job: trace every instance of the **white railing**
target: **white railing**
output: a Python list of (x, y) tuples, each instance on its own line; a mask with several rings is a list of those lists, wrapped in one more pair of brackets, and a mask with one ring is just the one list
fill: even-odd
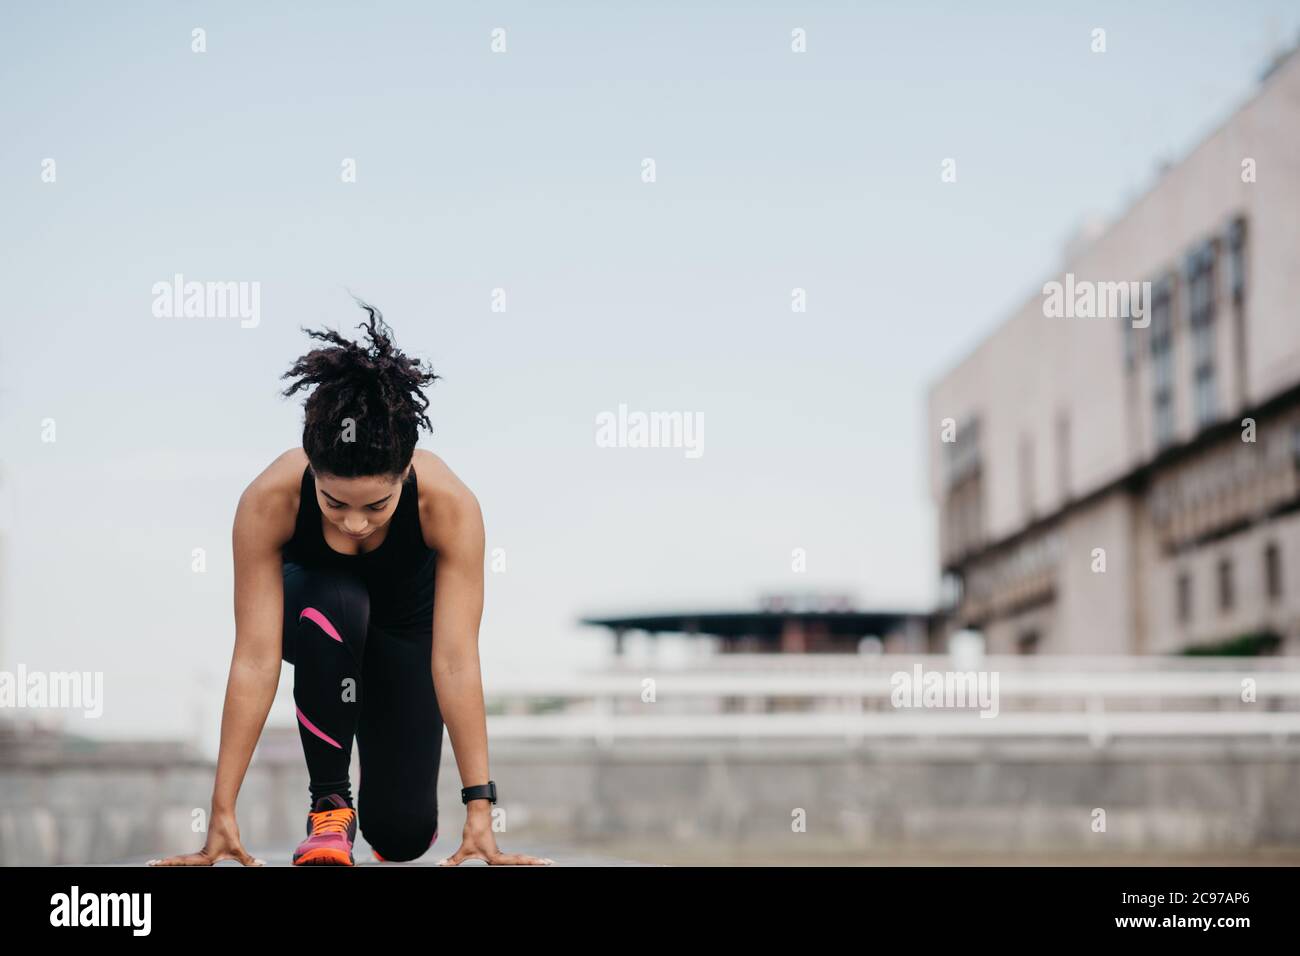
[[(1058, 658), (988, 657), (959, 665), (949, 656), (927, 655), (834, 656), (839, 666), (827, 666), (830, 655), (737, 655), (688, 669), (622, 664), (610, 669), (562, 677), (520, 675), (484, 678), (490, 706), (489, 732), (495, 739), (615, 742), (621, 740), (798, 740), (854, 743), (883, 738), (1084, 738), (1099, 745), (1113, 738), (1251, 738), (1277, 743), (1300, 733), (1300, 660), (1289, 658), (1183, 658), (1171, 663), (1169, 658)], [(918, 664), (922, 680), (969, 674), (983, 694), (968, 700), (949, 698), (947, 706), (895, 706), (893, 698), (899, 673), (914, 681)]]
[[(1115, 672), (1198, 672), (1233, 671), (1300, 672), (1300, 656), (1217, 657), (1174, 655), (1034, 655), (984, 655), (978, 658), (986, 668), (995, 668), (1003, 672), (1030, 672), (1053, 671), (1096, 673)], [(738, 653), (734, 654), (715, 654), (690, 663), (690, 672), (845, 672), (849, 673), (891, 671), (920, 662), (927, 670), (952, 667), (958, 658), (948, 654), (844, 654)], [(655, 668), (654, 662), (630, 661), (626, 659), (605, 669), (601, 673), (639, 672)]]

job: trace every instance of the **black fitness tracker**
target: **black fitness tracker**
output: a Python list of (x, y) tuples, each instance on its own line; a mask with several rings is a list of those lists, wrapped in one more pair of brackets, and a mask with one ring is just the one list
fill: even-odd
[(475, 799), (487, 799), (493, 804), (497, 804), (497, 789), (494, 781), (490, 780), (487, 784), (466, 787), (461, 789), (462, 803), (466, 804)]

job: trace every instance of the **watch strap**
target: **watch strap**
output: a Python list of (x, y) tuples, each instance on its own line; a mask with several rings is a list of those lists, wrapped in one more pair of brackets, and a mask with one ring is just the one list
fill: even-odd
[(490, 780), (486, 784), (476, 785), (462, 788), (461, 793), (463, 805), (475, 799), (488, 799), (493, 804), (497, 804), (497, 789), (494, 781)]

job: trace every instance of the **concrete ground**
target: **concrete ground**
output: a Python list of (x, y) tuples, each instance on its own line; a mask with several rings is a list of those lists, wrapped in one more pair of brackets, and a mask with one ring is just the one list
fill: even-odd
[(604, 845), (598, 851), (611, 856), (633, 858), (651, 865), (682, 866), (899, 866), (1126, 867), (1300, 866), (1300, 849), (1286, 848), (1272, 850), (1187, 853), (1160, 852), (1138, 853), (1110, 852), (991, 852), (933, 849), (900, 849), (825, 851), (807, 851), (720, 846), (622, 841)]
[[(642, 862), (596, 851), (522, 841), (512, 839), (498, 841), (504, 851), (511, 853), (521, 853), (553, 860), (553, 866), (604, 867), (660, 866), (665, 864)], [(368, 845), (358, 838), (354, 846), (354, 857), (357, 866), (390, 867), (432, 867), (456, 851), (459, 844), (440, 838), (424, 855), (416, 860), (404, 862), (381, 862), (375, 859)], [(291, 866), (293, 845), (263, 847), (248, 847), (249, 852), (268, 866)], [(156, 855), (112, 863), (90, 865), (94, 866), (143, 866)], [(467, 860), (459, 866), (489, 866), (486, 862), (479, 860)], [(242, 864), (231, 861), (223, 861), (216, 866), (238, 867)]]
[[(723, 848), (713, 849), (654, 848), (641, 845), (588, 849), (511, 842), (505, 849), (554, 860), (554, 866), (601, 867), (673, 866), (767, 867), (870, 866), (1053, 866), (1072, 867), (1107, 866), (1130, 867), (1300, 866), (1300, 851), (1182, 855), (1172, 854), (1008, 854), (899, 852), (779, 855), (759, 852), (737, 852)], [(437, 845), (416, 861), (381, 863), (373, 858), (368, 848), (358, 847), (354, 854), (357, 866), (390, 867), (432, 867), (454, 850)], [(290, 866), (292, 846), (250, 848), (250, 852), (269, 866)], [(148, 857), (111, 863), (77, 865), (117, 867), (146, 865)], [(471, 860), (461, 866), (488, 866), (483, 861)], [(232, 861), (224, 861), (217, 866), (240, 866)]]

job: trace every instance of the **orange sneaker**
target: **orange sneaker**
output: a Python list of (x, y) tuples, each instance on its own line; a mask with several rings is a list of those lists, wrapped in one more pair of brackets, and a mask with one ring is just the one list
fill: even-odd
[(293, 865), (355, 865), (352, 850), (357, 830), (357, 819), (355, 810), (338, 794), (328, 794), (317, 799), (314, 810), (308, 813), (307, 828), (307, 838), (296, 849), (293, 856)]

